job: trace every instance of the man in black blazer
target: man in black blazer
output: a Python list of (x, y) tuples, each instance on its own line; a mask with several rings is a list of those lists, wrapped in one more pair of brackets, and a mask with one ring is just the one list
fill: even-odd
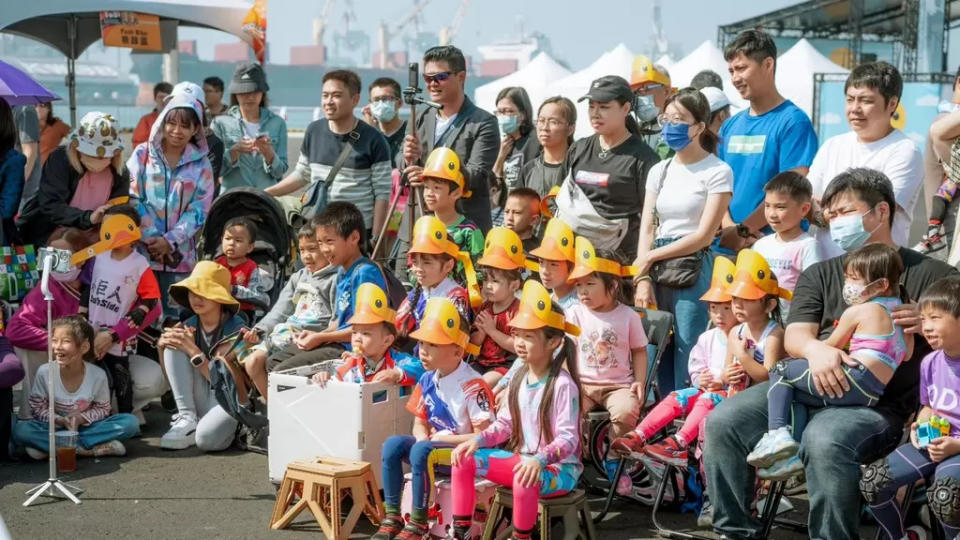
[[(490, 188), (494, 175), (492, 170), (498, 154), (500, 143), (499, 129), (495, 116), (475, 106), (465, 94), (466, 64), (463, 53), (455, 46), (438, 46), (427, 50), (423, 59), (423, 74), (430, 100), (443, 105), (440, 111), (428, 107), (417, 118), (415, 135), (406, 137), (402, 150), (403, 161), (406, 165), (405, 171), (412, 184), (418, 185), (423, 163), (434, 148), (442, 146), (450, 148), (459, 156), (466, 189), (472, 191), (472, 197), (461, 200), (463, 214), (485, 233), (492, 227), (491, 215)], [(401, 226), (401, 239), (406, 237), (406, 227)]]

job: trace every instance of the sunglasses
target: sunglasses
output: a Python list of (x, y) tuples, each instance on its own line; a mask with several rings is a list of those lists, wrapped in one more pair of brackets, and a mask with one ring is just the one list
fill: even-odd
[(449, 71), (441, 72), (432, 75), (424, 74), (423, 78), (426, 84), (431, 84), (432, 82), (436, 82), (440, 83), (445, 81), (451, 77), (453, 73)]

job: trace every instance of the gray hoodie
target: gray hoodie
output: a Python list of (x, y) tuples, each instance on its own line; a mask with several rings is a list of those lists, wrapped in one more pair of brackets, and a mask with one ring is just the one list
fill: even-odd
[(335, 309), (337, 274), (337, 267), (330, 265), (312, 274), (304, 267), (293, 274), (285, 285), (272, 309), (255, 327), (269, 335), (278, 324), (285, 323), (298, 329), (314, 331), (322, 331), (327, 329), (333, 316)]

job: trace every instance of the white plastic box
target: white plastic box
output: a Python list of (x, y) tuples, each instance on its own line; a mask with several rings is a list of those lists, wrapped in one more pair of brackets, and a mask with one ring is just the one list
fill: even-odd
[(280, 483), (288, 463), (299, 459), (322, 455), (369, 462), (381, 486), (381, 456), (383, 441), (395, 434), (412, 434), (413, 415), (405, 408), (411, 389), (380, 383), (351, 384), (330, 379), (325, 388), (319, 388), (310, 379), (311, 375), (321, 369), (319, 365), (271, 373), (268, 376), (268, 406), (269, 430), (268, 453), (270, 481)]

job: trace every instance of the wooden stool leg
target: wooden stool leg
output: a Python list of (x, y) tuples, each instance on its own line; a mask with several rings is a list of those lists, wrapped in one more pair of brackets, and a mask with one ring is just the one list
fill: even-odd
[(364, 490), (363, 499), (364, 506), (368, 517), (375, 526), (379, 525), (385, 517), (384, 510), (378, 487), (373, 472), (368, 470), (363, 477)]
[(343, 522), (341, 526), (341, 531), (344, 539), (348, 538), (358, 521), (365, 508), (363, 499), (366, 490), (364, 480), (359, 477), (344, 481), (341, 489), (350, 489), (351, 498), (353, 503), (350, 511), (347, 517)]
[(551, 519), (550, 508), (539, 503), (539, 514), (538, 519), (540, 527), (540, 536), (541, 540), (550, 540), (552, 535), (551, 532)]
[(502, 518), (503, 507), (502, 507), (499, 494), (496, 494), (491, 504), (487, 520), (484, 526), (481, 538), (483, 540), (493, 540), (496, 530), (496, 526)]
[(596, 534), (592, 514), (587, 500), (585, 496), (579, 508), (580, 518), (584, 524), (586, 533), (585, 540), (596, 540)]
[(326, 494), (325, 486), (315, 482), (310, 482), (309, 489), (305, 485), (304, 492), (304, 497), (321, 530), (328, 539), (334, 538), (334, 527), (338, 522), (338, 517), (332, 513), (328, 516), (323, 507), (325, 494)]
[(289, 506), (292, 493), (292, 488), (293, 480), (285, 475), (281, 483), (280, 489), (278, 491), (273, 513), (271, 517), (270, 524), (272, 528), (276, 524), (287, 508)]
[(289, 525), (303, 509), (307, 507), (309, 498), (306, 493), (306, 483), (302, 481), (293, 481), (293, 486), (299, 485), (303, 486), (304, 494), (299, 501), (285, 512), (271, 527), (276, 530), (288, 527)]
[(343, 486), (342, 480), (334, 477), (330, 491), (330, 519), (332, 526), (332, 532), (328, 540), (340, 540), (342, 530), (340, 518), (341, 514), (341, 497)]

